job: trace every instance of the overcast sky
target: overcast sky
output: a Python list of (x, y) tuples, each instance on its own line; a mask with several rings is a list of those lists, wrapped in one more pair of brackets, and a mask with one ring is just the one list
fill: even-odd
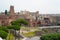
[(19, 11), (20, 12), (21, 10), (34, 11), (32, 12), (38, 11), (43, 14), (45, 14), (50, 13), (48, 14), (56, 13), (54, 14), (59, 13), (60, 13), (60, 0), (0, 0), (0, 12), (5, 11), (3, 10), (8, 10), (9, 11), (10, 4), (11, 5), (13, 5), (15, 9), (15, 11)]

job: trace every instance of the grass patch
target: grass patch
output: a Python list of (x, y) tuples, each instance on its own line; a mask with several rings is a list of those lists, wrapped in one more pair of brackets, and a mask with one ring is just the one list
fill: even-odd
[(9, 33), (6, 39), (7, 40), (13, 40), (14, 38), (13, 34), (11, 33), (10, 35)]
[(26, 33), (21, 33), (26, 37), (31, 37), (35, 36), (35, 32), (30, 32)]

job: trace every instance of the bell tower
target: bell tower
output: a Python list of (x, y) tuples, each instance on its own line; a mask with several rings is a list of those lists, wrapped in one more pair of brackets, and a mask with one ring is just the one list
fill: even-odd
[(14, 15), (15, 14), (14, 10), (14, 6), (10, 6), (10, 15)]

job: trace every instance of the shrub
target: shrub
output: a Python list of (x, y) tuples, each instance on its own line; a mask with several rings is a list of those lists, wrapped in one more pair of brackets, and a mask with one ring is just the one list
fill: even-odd
[(60, 25), (60, 22), (58, 22), (57, 25)]
[(3, 39), (7, 39), (6, 38), (8, 34), (8, 33), (2, 30), (0, 30), (0, 37), (2, 37)]
[(60, 40), (60, 33), (53, 33), (49, 34), (43, 35), (39, 38), (42, 40)]

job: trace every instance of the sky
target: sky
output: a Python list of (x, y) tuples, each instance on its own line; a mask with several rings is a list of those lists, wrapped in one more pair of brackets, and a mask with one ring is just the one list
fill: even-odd
[(60, 14), (60, 0), (0, 0), (0, 12), (5, 12), (3, 11), (8, 10), (9, 12), (10, 5), (13, 5), (16, 13), (17, 12), (19, 11), (19, 13), (22, 9), (24, 11), (25, 10), (33, 12), (38, 11), (39, 11), (40, 14), (58, 14), (56, 13)]

